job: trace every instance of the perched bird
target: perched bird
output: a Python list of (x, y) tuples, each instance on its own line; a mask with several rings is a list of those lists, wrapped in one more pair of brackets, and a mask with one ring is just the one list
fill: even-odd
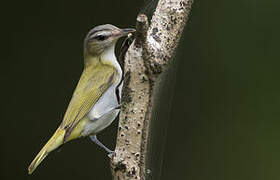
[(66, 112), (62, 122), (56, 131), (50, 139), (37, 155), (28, 168), (28, 172), (30, 175), (49, 153), (68, 141), (78, 138), (88, 136), (97, 144), (106, 150), (110, 156), (114, 152), (110, 150), (97, 139), (96, 134), (111, 124), (118, 114), (120, 110), (120, 106), (122, 83), (122, 70), (115, 56), (115, 44), (119, 38), (135, 31), (134, 29), (121, 29), (109, 24), (94, 27), (86, 36), (84, 42), (84, 69)]

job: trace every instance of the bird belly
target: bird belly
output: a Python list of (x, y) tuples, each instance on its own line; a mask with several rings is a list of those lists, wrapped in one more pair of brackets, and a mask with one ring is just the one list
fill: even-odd
[(96, 134), (104, 129), (112, 123), (117, 116), (120, 110), (119, 107), (118, 98), (117, 100), (116, 90), (117, 86), (115, 85), (110, 86), (107, 90), (101, 97), (93, 107), (90, 111), (87, 116), (88, 120), (81, 135), (83, 136), (87, 136), (91, 134)]
[(82, 136), (86, 136), (96, 134), (98, 133), (110, 125), (118, 115), (118, 114), (120, 110), (118, 109), (112, 109), (111, 111), (105, 114), (101, 117), (100, 118), (93, 121), (91, 120), (88, 121), (84, 128), (83, 133), (82, 131)]
[(116, 90), (116, 85), (113, 85), (109, 87), (96, 103), (92, 108), (88, 114), (89, 121), (90, 120), (95, 121), (95, 120), (100, 118), (104, 115), (106, 114), (113, 109), (119, 106), (117, 99)]

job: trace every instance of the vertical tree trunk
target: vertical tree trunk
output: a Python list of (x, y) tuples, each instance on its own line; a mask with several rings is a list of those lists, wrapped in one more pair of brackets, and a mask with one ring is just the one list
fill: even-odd
[(150, 157), (148, 149), (148, 142), (151, 134), (151, 130), (150, 126), (155, 106), (161, 106), (153, 101), (158, 100), (162, 86), (159, 82), (161, 78), (160, 74), (165, 70), (172, 60), (172, 56), (179, 41), (190, 12), (192, 0), (159, 0), (157, 7), (151, 21), (150, 26), (146, 16), (141, 14), (137, 17), (136, 28), (136, 38), (126, 53), (124, 63), (124, 72), (125, 80), (122, 95), (123, 106), (120, 114), (119, 125), (116, 149), (115, 150), (116, 154), (112, 159), (111, 163), (113, 178), (117, 180), (134, 179), (148, 179), (147, 176), (150, 172), (147, 165), (150, 161)]

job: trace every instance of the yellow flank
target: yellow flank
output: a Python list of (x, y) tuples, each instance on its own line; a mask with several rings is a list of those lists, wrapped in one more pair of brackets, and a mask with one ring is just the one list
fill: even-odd
[(34, 159), (30, 165), (28, 169), (28, 173), (31, 174), (36, 168), (43, 160), (48, 154), (50, 152), (57, 148), (61, 145), (63, 144), (64, 134), (65, 136), (65, 130), (60, 128), (59, 127), (51, 138), (41, 150)]
[(66, 141), (63, 143), (70, 141), (79, 137), (80, 137), (82, 130), (83, 132), (84, 127), (88, 121), (88, 119), (89, 118), (85, 117), (78, 122), (78, 123), (69, 134), (67, 138), (63, 139)]

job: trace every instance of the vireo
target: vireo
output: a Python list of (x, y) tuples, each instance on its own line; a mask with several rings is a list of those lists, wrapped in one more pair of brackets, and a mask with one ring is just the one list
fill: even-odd
[(62, 122), (54, 134), (31, 163), (28, 169), (30, 175), (49, 153), (68, 141), (78, 138), (88, 136), (97, 144), (106, 150), (110, 156), (114, 152), (110, 150), (97, 139), (96, 134), (111, 124), (118, 114), (120, 110), (121, 91), (123, 83), (122, 80), (122, 70), (115, 56), (114, 52), (116, 43), (119, 38), (135, 31), (134, 29), (121, 29), (109, 24), (108, 24), (95, 27), (88, 33), (84, 41), (84, 69), (66, 112)]

